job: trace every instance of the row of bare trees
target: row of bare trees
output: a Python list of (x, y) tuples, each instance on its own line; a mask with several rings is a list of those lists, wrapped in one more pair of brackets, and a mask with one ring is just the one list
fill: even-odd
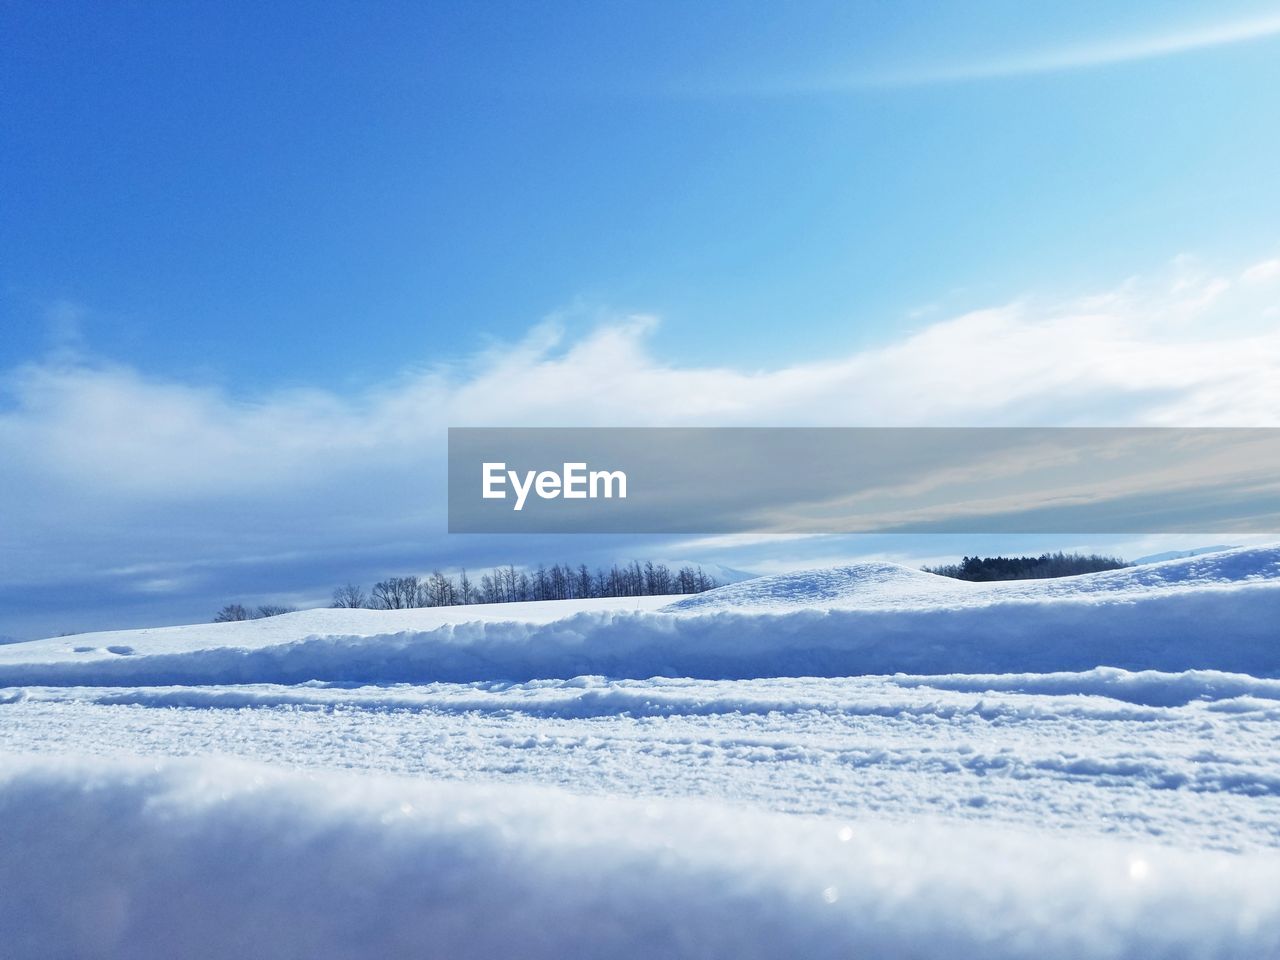
[[(424, 578), (415, 575), (395, 576), (376, 582), (369, 592), (352, 582), (333, 591), (332, 608), (406, 609), (410, 608), (546, 600), (651, 596), (700, 593), (720, 585), (699, 567), (686, 565), (674, 570), (661, 563), (634, 561), (628, 564), (592, 569), (584, 564), (542, 566), (529, 570), (509, 566), (496, 568), (473, 582), (464, 569), (456, 578), (436, 570)], [(213, 622), (245, 621), (294, 612), (294, 607), (264, 605), (253, 608), (235, 602), (220, 609)]]
[(464, 569), (457, 578), (435, 571), (425, 578), (412, 575), (390, 577), (376, 583), (367, 594), (362, 587), (350, 583), (334, 591), (332, 606), (343, 608), (401, 609), (425, 607), (546, 600), (646, 596), (699, 593), (720, 585), (699, 567), (684, 566), (673, 571), (663, 563), (633, 563), (592, 570), (586, 565), (540, 565), (531, 571), (511, 566), (495, 568), (474, 582)]
[(216, 614), (213, 622), (231, 622), (265, 618), (287, 613), (295, 612), (297, 608), (278, 605), (261, 605), (255, 608), (248, 608), (236, 602), (225, 606)]

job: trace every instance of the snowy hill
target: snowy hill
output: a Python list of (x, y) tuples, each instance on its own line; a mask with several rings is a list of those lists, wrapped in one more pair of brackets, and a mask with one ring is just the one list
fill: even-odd
[(476, 621), (543, 624), (581, 613), (657, 610), (671, 603), (672, 597), (579, 599), (384, 610), (336, 608), (315, 608), (259, 619), (87, 633), (26, 642), (13, 656), (19, 658), (69, 652), (81, 654), (118, 653), (123, 655), (169, 653), (224, 647), (251, 649), (280, 645), (318, 636), (371, 637), (435, 630), (446, 625)]
[(680, 599), (665, 609), (689, 611), (699, 610), (776, 611), (804, 607), (830, 610), (856, 610), (886, 607), (966, 606), (1016, 600), (1034, 601), (1139, 596), (1155, 590), (1195, 591), (1208, 587), (1266, 583), (1280, 584), (1280, 546), (1240, 548), (1188, 556), (1134, 567), (1053, 579), (970, 582), (936, 575), (890, 562), (878, 561), (758, 578)]
[(1174, 550), (1141, 556), (1132, 561), (1134, 565), (1139, 565), (1160, 562), (1175, 559), (1183, 559), (1210, 553), (1216, 553), (1236, 549), (1236, 545), (1221, 544), (1212, 546), (1194, 548), (1183, 550)]
[(929, 605), (954, 601), (961, 602), (969, 595), (968, 584), (888, 562), (876, 561), (750, 579), (677, 600), (666, 608), (671, 611), (695, 611), (726, 610), (766, 612), (805, 607), (820, 609), (865, 609), (904, 604)]
[(0, 890), (0, 952), (7, 956), (352, 958), (775, 957), (913, 956), (926, 960), (1166, 960), (1280, 957), (1280, 626), (1280, 547), (1241, 549), (1059, 580), (970, 584), (882, 562), (753, 579), (692, 597), (497, 605), (400, 611), (310, 610), (264, 620), (82, 635), (0, 647)]
[(626, 678), (665, 676), (725, 679), (757, 677), (1075, 671), (1110, 666), (1133, 670), (1219, 669), (1270, 677), (1280, 675), (1280, 547), (1253, 548), (1055, 580), (966, 583), (883, 562), (751, 580), (671, 602), (656, 598), (436, 608), (393, 612), (314, 610), (263, 620), (57, 638), (0, 648), (0, 684), (161, 684), (335, 681), (364, 683), (510, 681), (595, 675)]

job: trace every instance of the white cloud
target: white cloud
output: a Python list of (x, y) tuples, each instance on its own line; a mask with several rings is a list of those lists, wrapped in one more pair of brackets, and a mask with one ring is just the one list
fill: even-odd
[(1266, 283), (1280, 278), (1280, 258), (1276, 258), (1257, 263), (1245, 269), (1241, 275), (1241, 280), (1247, 283)]
[(1280, 14), (1272, 12), (1264, 15), (1120, 37), (1102, 39), (1029, 51), (956, 61), (909, 65), (899, 68), (875, 71), (859, 70), (754, 84), (728, 91), (762, 94), (791, 94), (824, 93), (888, 87), (910, 87), (978, 80), (1065, 72), (1148, 60), (1273, 38), (1280, 34)]
[[(553, 323), (541, 324), (519, 343), (496, 346), (464, 362), (403, 372), (388, 385), (350, 397), (319, 389), (237, 397), (222, 389), (146, 376), (126, 366), (94, 362), (61, 351), (0, 376), (0, 529), (0, 579), (10, 585), (96, 581), (100, 596), (194, 597), (207, 606), (210, 583), (265, 582), (301, 594), (356, 573), (444, 552), (444, 497), (445, 427), (480, 425), (703, 425), (906, 426), (1067, 425), (1280, 426), (1280, 325), (1275, 322), (1280, 273), (1263, 263), (1216, 274), (1191, 260), (1178, 260), (1167, 277), (1126, 281), (1116, 289), (1061, 303), (1031, 298), (942, 320), (883, 347), (766, 369), (676, 363), (654, 355), (652, 316), (621, 317), (573, 340)], [(265, 558), (241, 574), (244, 557)]]
[[(2, 381), (14, 404), (0, 415), (0, 445), (9, 452), (7, 469), (93, 491), (95, 497), (199, 499), (202, 495), (257, 494), (276, 489), (305, 490), (350, 470), (368, 473), (416, 468), (442, 454), (444, 427), (451, 425), (1071, 425), (1270, 426), (1280, 422), (1280, 329), (1257, 321), (1280, 295), (1280, 273), (1266, 261), (1227, 277), (1197, 274), (1193, 264), (1180, 261), (1173, 279), (1127, 283), (1117, 290), (1065, 303), (1019, 302), (946, 319), (887, 346), (826, 360), (757, 370), (681, 365), (655, 357), (649, 346), (653, 317), (624, 317), (572, 342), (551, 325), (537, 326), (525, 340), (452, 367), (432, 367), (360, 396), (346, 397), (316, 389), (241, 399), (214, 388), (149, 378), (124, 366), (56, 362), (20, 367)], [(42, 499), (52, 493), (34, 485), (27, 495)]]

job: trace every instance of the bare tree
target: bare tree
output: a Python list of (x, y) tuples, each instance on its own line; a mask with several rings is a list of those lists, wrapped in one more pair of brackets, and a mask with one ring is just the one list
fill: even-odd
[(367, 606), (367, 598), (361, 587), (352, 583), (349, 583), (333, 591), (333, 601), (331, 605), (334, 608), (361, 608)]
[(231, 622), (244, 621), (252, 618), (248, 609), (242, 605), (237, 603), (225, 605), (216, 615), (213, 622)]
[(706, 592), (719, 586), (719, 582), (715, 579), (706, 575), (700, 566), (696, 572), (695, 585), (696, 587), (695, 592)]
[(258, 606), (253, 616), (254, 619), (271, 617), (289, 613), (296, 612), (296, 607), (269, 604)]
[(394, 577), (383, 581), (379, 581), (374, 584), (370, 596), (370, 606), (375, 609), (396, 609), (400, 608), (398, 588), (393, 584)]
[(421, 597), (422, 605), (429, 606), (448, 606), (457, 604), (457, 590), (451, 578), (436, 570), (421, 585)]
[(585, 565), (554, 564), (521, 571), (512, 565), (496, 568), (481, 577), (478, 583), (471, 581), (464, 568), (457, 580), (437, 570), (424, 579), (413, 576), (391, 577), (376, 583), (367, 597), (359, 587), (349, 584), (334, 591), (333, 607), (368, 606), (375, 609), (404, 609), (413, 607), (546, 600), (641, 596), (701, 592), (720, 585), (700, 568), (688, 565), (674, 571), (662, 563), (631, 561), (592, 571)]
[(423, 605), (423, 590), (420, 582), (416, 576), (389, 577), (388, 579), (375, 584), (371, 593), (371, 606), (377, 609), (405, 609)]

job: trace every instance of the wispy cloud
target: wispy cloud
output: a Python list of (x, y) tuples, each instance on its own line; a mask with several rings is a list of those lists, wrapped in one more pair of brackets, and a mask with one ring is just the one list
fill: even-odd
[(1101, 39), (1093, 41), (975, 59), (917, 64), (877, 70), (832, 71), (822, 74), (762, 83), (737, 91), (767, 94), (835, 93), (844, 90), (909, 87), (1072, 71), (1154, 59), (1272, 38), (1280, 35), (1280, 12), (1259, 16), (1130, 36)]
[(652, 317), (621, 317), (573, 340), (552, 324), (540, 325), (524, 340), (457, 365), (424, 368), (354, 397), (320, 389), (243, 397), (202, 385), (159, 379), (121, 365), (62, 354), (0, 374), (0, 530), (0, 581), (28, 591), (41, 585), (65, 607), (68, 581), (95, 582), (99, 598), (170, 591), (174, 602), (199, 596), (200, 610), (245, 556), (258, 556), (281, 589), (302, 593), (369, 570), (394, 571), (406, 557), (441, 557), (458, 548), (442, 536), (446, 426), (630, 425), (983, 426), (1007, 425), (1188, 426), (1280, 426), (1280, 331), (1270, 313), (1280, 299), (1280, 274), (1269, 260), (1216, 272), (1180, 258), (1168, 275), (1065, 301), (1025, 300), (944, 319), (886, 346), (827, 359), (754, 370), (670, 362), (651, 350)]

